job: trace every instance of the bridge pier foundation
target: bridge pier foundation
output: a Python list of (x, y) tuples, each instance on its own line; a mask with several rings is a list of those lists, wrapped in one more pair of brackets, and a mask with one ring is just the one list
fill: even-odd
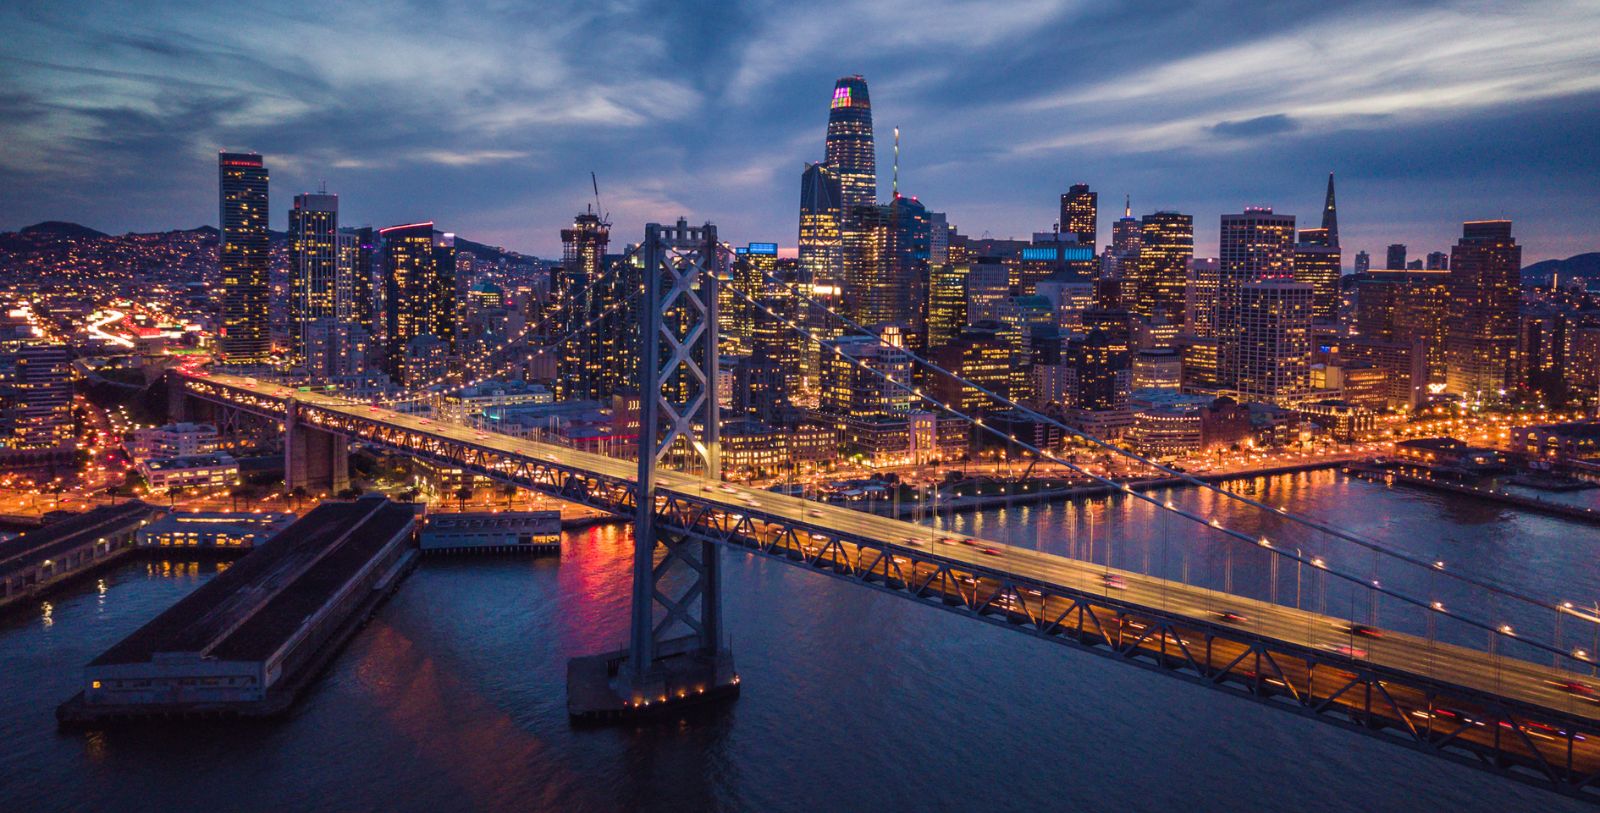
[(348, 438), (342, 434), (334, 433), (300, 423), (292, 403), (285, 422), (284, 451), (285, 489), (291, 491), (299, 487), (309, 491), (324, 491), (335, 495), (350, 488), (348, 465)]

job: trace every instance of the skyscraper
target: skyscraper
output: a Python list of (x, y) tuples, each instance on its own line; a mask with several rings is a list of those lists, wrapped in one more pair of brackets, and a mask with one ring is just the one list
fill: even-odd
[(1450, 262), (1451, 320), (1446, 341), (1447, 389), (1470, 401), (1497, 401), (1512, 384), (1516, 365), (1517, 332), (1520, 303), (1520, 248), (1511, 235), (1511, 220), (1466, 221), (1462, 237), (1453, 248)]
[(1295, 250), (1294, 269), (1294, 280), (1311, 285), (1314, 293), (1313, 317), (1316, 322), (1331, 325), (1337, 323), (1340, 278), (1342, 271), (1342, 259), (1340, 250), (1336, 243), (1332, 243), (1329, 232), (1326, 228), (1300, 230)]
[(1186, 305), (1185, 332), (1193, 336), (1206, 339), (1216, 339), (1218, 292), (1221, 274), (1218, 260), (1214, 258), (1197, 258), (1191, 260), (1187, 270), (1185, 300)]
[[(617, 280), (624, 274), (620, 268), (612, 278), (605, 278), (605, 256), (609, 241), (609, 225), (591, 211), (576, 216), (571, 228), (561, 230), (563, 259), (555, 287), (554, 297), (562, 309), (555, 321), (554, 334), (559, 336), (585, 330), (564, 341), (558, 360), (557, 397), (563, 399), (598, 399), (608, 397), (626, 380), (631, 380), (637, 373), (627, 362), (635, 357), (628, 351), (636, 346), (624, 320), (628, 315), (606, 310), (619, 295), (628, 296)], [(605, 324), (596, 324), (585, 327), (592, 320), (602, 320)]]
[(884, 279), (890, 290), (887, 299), (891, 315), (889, 320), (903, 327), (906, 346), (917, 353), (926, 347), (926, 312), (931, 236), (930, 212), (914, 197), (899, 195), (887, 206), (889, 234), (886, 246)]
[(766, 288), (765, 280), (777, 274), (777, 243), (752, 243), (735, 251), (736, 257), (729, 270), (729, 278), (718, 282), (718, 320), (722, 351), (726, 355), (744, 355), (752, 352), (753, 325), (755, 307), (749, 300), (759, 300)]
[(1221, 215), (1219, 268), (1215, 309), (1216, 335), (1219, 341), (1219, 384), (1226, 389), (1238, 388), (1242, 371), (1240, 351), (1243, 340), (1241, 318), (1242, 307), (1241, 290), (1244, 285), (1263, 280), (1292, 280), (1294, 272), (1295, 218), (1291, 215), (1274, 214), (1270, 207), (1247, 207), (1242, 213)]
[(1370, 254), (1365, 250), (1357, 252), (1353, 261), (1353, 272), (1357, 274), (1367, 272), (1370, 268)]
[(1078, 242), (1090, 246), (1097, 246), (1097, 193), (1091, 191), (1087, 184), (1073, 184), (1060, 200), (1060, 232), (1075, 234)]
[(307, 363), (306, 338), (311, 325), (319, 320), (348, 319), (348, 304), (340, 314), (340, 287), (344, 288), (345, 297), (349, 296), (348, 277), (345, 286), (338, 285), (341, 268), (348, 269), (348, 264), (342, 264), (338, 242), (338, 196), (321, 193), (304, 193), (295, 196), (288, 218), (289, 234), (289, 287), (288, 318), (291, 365), (304, 369)]
[[(388, 227), (379, 231), (384, 244), (385, 330), (384, 369), (398, 382), (406, 386), (423, 384), (414, 373), (420, 367), (408, 363), (408, 346), (410, 359), (428, 357), (430, 366), (435, 365), (434, 358), (444, 352), (446, 325), (453, 316), (453, 305), (446, 293), (453, 292), (453, 260), (443, 267), (432, 221)], [(429, 342), (415, 342), (422, 337), (429, 337)]]
[(1320, 228), (1301, 230), (1295, 251), (1294, 280), (1313, 286), (1313, 319), (1318, 323), (1330, 325), (1337, 323), (1339, 300), (1339, 283), (1342, 272), (1342, 256), (1339, 240), (1333, 173), (1329, 172), (1325, 200)]
[(843, 233), (843, 249), (844, 279), (842, 302), (845, 315), (870, 327), (895, 322), (896, 293), (890, 277), (891, 267), (890, 249), (891, 215), (889, 206), (865, 205), (856, 207), (847, 213)]
[(217, 295), (220, 306), (220, 322), (215, 349), (220, 361), (227, 364), (249, 365), (266, 363), (270, 355), (269, 293), (268, 172), (259, 154), (221, 152), (219, 156), (220, 237), (219, 242), (220, 286)]
[(1130, 311), (1144, 318), (1180, 325), (1185, 321), (1187, 276), (1188, 267), (1193, 257), (1193, 221), (1191, 216), (1174, 212), (1158, 212), (1142, 217), (1137, 258), (1133, 268), (1134, 288)]
[(931, 267), (928, 289), (927, 316), (927, 346), (936, 347), (953, 342), (967, 323), (967, 287), (966, 282), (969, 265), (965, 263), (958, 264), (947, 263)]
[(1324, 207), (1322, 216), (1321, 227), (1326, 233), (1327, 245), (1335, 247), (1340, 246), (1334, 186), (1334, 174), (1330, 172), (1328, 178)]
[(1244, 284), (1240, 290), (1240, 330), (1236, 355), (1235, 388), (1244, 399), (1265, 401), (1287, 406), (1306, 394), (1310, 387), (1311, 327), (1314, 293), (1311, 285), (1280, 279), (1269, 279)]
[(860, 74), (837, 79), (830, 107), (825, 146), (825, 161), (838, 177), (840, 190), (839, 207), (847, 215), (857, 207), (876, 205), (875, 149), (871, 106), (865, 79)]
[(351, 269), (351, 319), (370, 336), (377, 337), (380, 323), (376, 316), (379, 311), (379, 295), (381, 288), (375, 287), (374, 282), (379, 270), (379, 237), (372, 227), (362, 227), (354, 231), (354, 252)]
[(800, 282), (806, 286), (815, 286), (820, 292), (842, 285), (841, 204), (841, 187), (838, 173), (825, 163), (808, 163), (802, 175), (801, 184), (798, 248)]
[[(796, 302), (801, 323), (818, 339), (832, 338), (840, 334), (840, 327), (827, 311), (841, 306), (844, 281), (843, 264), (843, 218), (841, 182), (837, 171), (827, 163), (811, 163), (806, 166), (801, 179), (797, 285), (800, 296)], [(815, 342), (803, 341), (799, 350), (800, 370), (804, 393), (794, 393), (801, 402), (812, 403), (819, 386), (819, 347)]]

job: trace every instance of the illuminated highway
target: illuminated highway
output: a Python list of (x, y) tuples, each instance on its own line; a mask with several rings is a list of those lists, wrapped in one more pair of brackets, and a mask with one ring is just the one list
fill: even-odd
[[(658, 510), (670, 525), (673, 500), (708, 507), (704, 533), (719, 525), (728, 541), (907, 594), (966, 608), (974, 615), (1048, 636), (1063, 636), (1169, 669), (1189, 669), (1205, 682), (1249, 686), (1254, 696), (1273, 696), (1319, 715), (1333, 708), (1365, 727), (1406, 730), (1424, 750), (1442, 753), (1443, 744), (1472, 744), (1495, 751), (1496, 771), (1522, 760), (1575, 794), (1600, 770), (1600, 703), (1587, 675), (1391, 631), (1353, 632), (1348, 620), (971, 537), (953, 537), (935, 528), (662, 469), (658, 474)], [(378, 425), (424, 439), (433, 447), (468, 448), (494, 456), (491, 477), (511, 460), (542, 461), (625, 486), (635, 480), (637, 463), (476, 429), (235, 376), (195, 374), (192, 384), (211, 382), (234, 392), (196, 393), (249, 408), (283, 410), (286, 399), (314, 409), (301, 419), (317, 426), (317, 411), (344, 418), (346, 425)]]

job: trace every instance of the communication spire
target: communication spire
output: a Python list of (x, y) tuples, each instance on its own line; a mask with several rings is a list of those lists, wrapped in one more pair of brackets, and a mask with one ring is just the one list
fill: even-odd
[(893, 149), (893, 158), (894, 162), (892, 180), (892, 197), (898, 198), (898, 174), (899, 142), (900, 130), (896, 125), (893, 129), (894, 144)]

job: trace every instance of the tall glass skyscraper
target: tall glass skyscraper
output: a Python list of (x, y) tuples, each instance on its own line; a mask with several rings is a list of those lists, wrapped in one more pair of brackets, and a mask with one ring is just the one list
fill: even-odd
[(385, 369), (401, 384), (409, 386), (421, 383), (416, 368), (408, 364), (408, 354), (415, 355), (416, 347), (407, 347), (425, 338), (446, 350), (453, 332), (454, 269), (453, 240), (435, 232), (433, 223), (429, 221), (386, 228), (380, 231), (384, 246), (385, 292)]
[[(841, 184), (838, 174), (825, 163), (808, 164), (802, 175), (798, 241), (798, 259), (800, 282), (807, 286), (817, 286), (821, 289), (837, 288), (841, 284), (842, 260), (841, 233)], [(825, 290), (819, 290), (823, 295), (828, 295)]]
[(838, 79), (831, 101), (827, 128), (825, 161), (838, 176), (840, 185), (840, 209), (847, 215), (859, 206), (876, 205), (875, 149), (871, 106), (865, 79), (859, 74)]
[(226, 364), (252, 365), (265, 363), (270, 355), (269, 290), (268, 173), (259, 154), (221, 152), (219, 156), (220, 237), (219, 242), (220, 285), (218, 293), (220, 323), (216, 343), (218, 359)]
[(1137, 244), (1137, 260), (1131, 264), (1135, 284), (1130, 308), (1135, 314), (1150, 320), (1162, 319), (1168, 324), (1181, 325), (1185, 319), (1188, 266), (1193, 258), (1193, 219), (1190, 215), (1164, 211), (1143, 216)]
[(288, 307), (291, 363), (297, 367), (306, 365), (306, 333), (316, 321), (350, 317), (348, 305), (340, 302), (340, 288), (349, 297), (348, 278), (341, 287), (340, 272), (349, 266), (341, 261), (338, 239), (338, 196), (329, 194), (306, 193), (295, 196), (289, 215), (289, 278), (290, 292)]
[[(808, 163), (802, 175), (799, 217), (797, 287), (804, 299), (796, 299), (797, 314), (812, 333), (819, 338), (830, 338), (839, 335), (839, 327), (822, 306), (833, 308), (839, 306), (843, 285), (843, 260), (841, 186), (838, 174), (827, 163)], [(819, 385), (820, 361), (817, 343), (807, 341), (800, 343), (799, 366), (803, 392), (792, 395), (798, 403), (814, 405)]]

